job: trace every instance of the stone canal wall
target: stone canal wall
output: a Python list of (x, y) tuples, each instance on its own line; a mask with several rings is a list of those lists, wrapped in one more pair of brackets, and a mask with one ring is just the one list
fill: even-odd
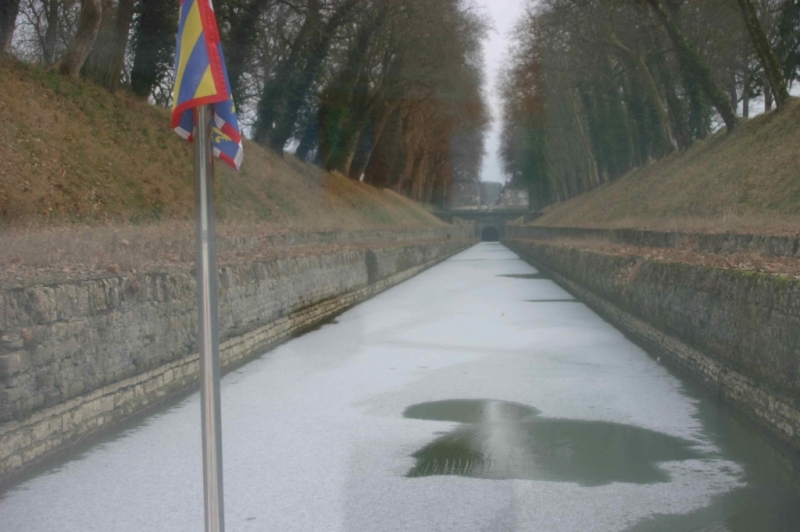
[(800, 280), (781, 276), (646, 259), (642, 257), (614, 255), (539, 241), (508, 239), (505, 244), (567, 289), (652, 352), (657, 353), (692, 373), (718, 392), (719, 396), (778, 437), (796, 451), (800, 451)]
[[(196, 385), (199, 367), (196, 349), (196, 285), (191, 270), (179, 269), (128, 276), (111, 275), (69, 282), (7, 288), (0, 291), (0, 480), (174, 394)], [(219, 269), (221, 360), (227, 369), (256, 357), (275, 344), (309, 328), (463, 250), (475, 242), (472, 226), (420, 231), (415, 242), (407, 230), (380, 242), (365, 234), (368, 243), (340, 250), (226, 267)], [(296, 240), (303, 242), (357, 241), (352, 234), (336, 237), (326, 233), (316, 237), (306, 235)], [(286, 245), (297, 243), (285, 235)]]

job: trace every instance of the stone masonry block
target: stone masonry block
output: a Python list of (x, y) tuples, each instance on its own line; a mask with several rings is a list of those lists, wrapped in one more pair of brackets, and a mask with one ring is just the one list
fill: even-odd
[(0, 356), (0, 378), (6, 378), (17, 374), (21, 369), (21, 365), (18, 353), (14, 353), (12, 354)]
[(24, 347), (25, 341), (21, 333), (13, 332), (3, 334), (0, 338), (0, 346), (6, 349), (11, 350), (21, 349)]

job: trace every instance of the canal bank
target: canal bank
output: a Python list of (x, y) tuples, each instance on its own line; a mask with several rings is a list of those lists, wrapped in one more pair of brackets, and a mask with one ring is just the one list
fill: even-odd
[[(199, 368), (196, 347), (196, 294), (193, 274), (187, 267), (125, 275), (106, 274), (92, 278), (7, 287), (0, 292), (0, 481), (80, 442), (195, 385)], [(321, 323), (352, 306), (406, 280), (475, 243), (471, 225), (416, 230), (352, 232), (287, 235), (267, 244), (286, 247), (313, 244), (333, 244), (268, 261), (223, 266), (219, 271), (221, 360), (225, 369), (239, 366), (271, 347)]]
[[(335, 321), (284, 344), (224, 377), (222, 384), (223, 429), (227, 526), (240, 532), (378, 531), (630, 531), (671, 532), (675, 530), (794, 531), (800, 522), (800, 489), (751, 425), (732, 418), (688, 382), (651, 357), (580, 302), (500, 244), (480, 244), (341, 314)], [(102, 443), (86, 447), (0, 495), (3, 532), (107, 532), (191, 531), (203, 526), (198, 394), (193, 394), (146, 418), (109, 433)]]
[[(505, 244), (556, 281), (651, 352), (678, 366), (705, 384), (721, 399), (765, 429), (789, 448), (789, 454), (796, 457), (800, 451), (800, 282), (793, 277), (661, 260), (634, 254), (618, 254), (583, 248), (580, 242), (556, 241), (559, 234), (581, 230), (518, 227), (511, 229)], [(610, 237), (632, 239), (638, 242), (656, 240), (659, 246), (674, 247), (680, 234), (665, 240), (664, 235), (650, 232), (612, 231)], [(735, 239), (721, 235), (706, 237), (707, 245), (735, 247)], [(763, 244), (774, 253), (773, 239), (740, 238), (744, 245)], [(602, 239), (604, 234), (583, 230), (578, 238)]]

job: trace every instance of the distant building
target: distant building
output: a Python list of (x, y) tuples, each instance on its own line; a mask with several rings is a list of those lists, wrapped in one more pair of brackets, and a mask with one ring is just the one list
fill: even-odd
[(505, 186), (500, 197), (499, 206), (501, 208), (527, 208), (529, 205), (529, 195), (527, 190), (521, 189), (516, 189)]
[(527, 190), (513, 188), (494, 182), (485, 182), (471, 183), (459, 182), (453, 184), (450, 207), (454, 209), (485, 209), (508, 208), (514, 209), (527, 208), (529, 204), (529, 199)]
[(455, 182), (453, 186), (451, 194), (451, 208), (457, 209), (472, 208), (476, 209), (480, 207), (481, 203), (480, 183), (464, 182)]

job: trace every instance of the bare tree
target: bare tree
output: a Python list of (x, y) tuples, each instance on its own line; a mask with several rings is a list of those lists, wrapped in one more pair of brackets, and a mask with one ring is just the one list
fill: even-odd
[(83, 67), (83, 74), (110, 90), (115, 90), (119, 87), (134, 11), (135, 0), (103, 0), (103, 13), (101, 25), (96, 37), (95, 41)]
[(77, 78), (94, 43), (102, 20), (103, 8), (101, 0), (82, 0), (77, 30), (66, 55), (61, 62), (59, 68), (64, 75)]
[(10, 52), (17, 16), (19, 12), (19, 8), (20, 0), (4, 0), (0, 5), (0, 51), (5, 52)]
[(789, 97), (787, 85), (782, 72), (780, 64), (759, 20), (756, 9), (751, 0), (737, 0), (741, 10), (750, 39), (760, 60), (772, 95), (779, 109), (784, 106)]
[(736, 117), (730, 101), (714, 81), (708, 67), (704, 65), (675, 22), (666, 11), (658, 0), (646, 0), (652, 9), (657, 18), (665, 28), (675, 48), (676, 53), (686, 73), (695, 79), (721, 116), (729, 132), (734, 130), (736, 125)]
[(51, 65), (55, 60), (55, 53), (58, 33), (59, 19), (59, 2), (56, 0), (46, 0), (45, 4), (46, 10), (47, 29), (44, 36), (43, 45), (43, 61), (45, 65)]
[[(736, 125), (735, 109), (741, 101), (745, 117), (751, 98), (763, 94), (768, 102), (771, 90), (738, 5), (728, 0), (529, 0), (527, 12), (516, 28), (514, 41), (505, 70), (502, 92), (504, 104), (501, 154), (505, 170), (514, 183), (529, 188), (532, 205), (540, 207), (550, 202), (564, 200), (619, 177), (636, 167), (668, 154), (676, 146), (683, 149), (719, 126), (717, 115), (731, 131)], [(764, 40), (781, 44), (779, 66), (795, 72), (790, 38), (800, 14), (786, 8), (787, 0), (758, 0), (758, 7)]]

